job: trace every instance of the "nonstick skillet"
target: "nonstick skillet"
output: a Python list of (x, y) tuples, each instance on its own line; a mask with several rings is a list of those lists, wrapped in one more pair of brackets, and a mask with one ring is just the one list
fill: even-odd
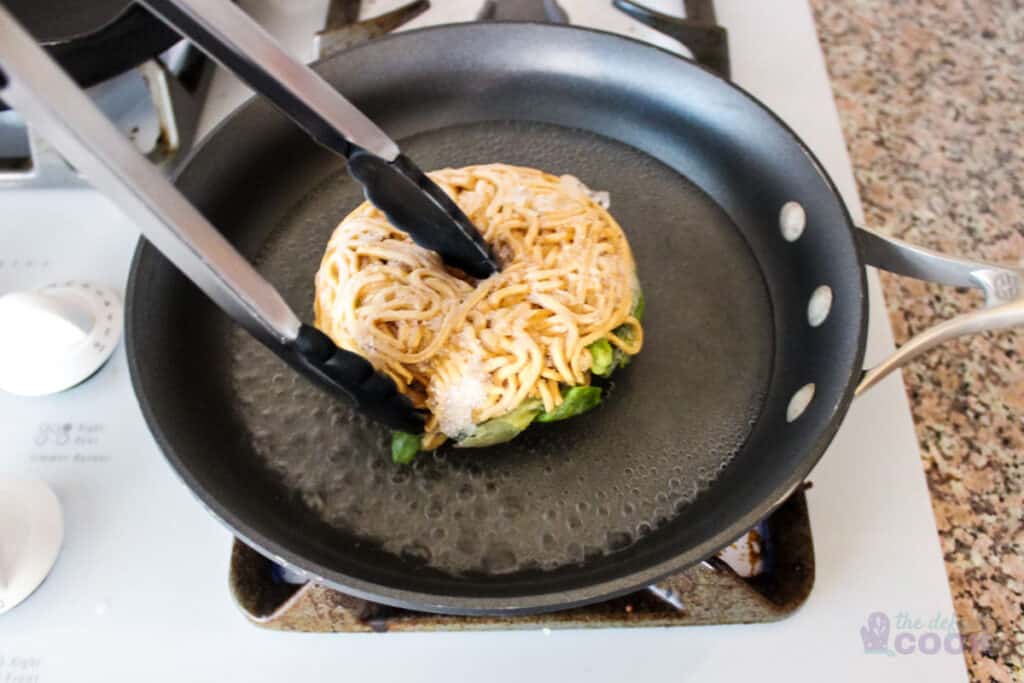
[[(570, 422), (532, 428), (510, 444), (482, 450), (444, 450), (403, 469), (389, 463), (386, 431), (301, 380), (227, 319), (150, 245), (140, 244), (128, 286), (126, 336), (132, 377), (144, 415), (171, 464), (205, 505), (246, 542), (278, 561), (346, 592), (393, 605), (449, 613), (513, 613), (564, 608), (631, 591), (707, 557), (765, 517), (799, 485), (827, 447), (861, 382), (866, 316), (865, 262), (953, 284), (983, 286), (993, 308), (953, 322), (913, 342), (861, 386), (946, 337), (1022, 322), (1018, 272), (933, 255), (856, 229), (829, 178), (800, 140), (773, 114), (735, 86), (670, 53), (617, 36), (575, 28), (526, 24), (444, 26), (385, 38), (320, 63), (318, 71), (403, 145), (424, 168), (502, 161), (576, 175), (593, 188), (611, 192), (612, 211), (631, 239), (647, 300), (644, 352), (614, 379), (602, 408)], [(179, 188), (309, 319), (314, 275), (330, 231), (361, 199), (339, 158), (320, 148), (263, 101), (253, 100), (234, 113), (194, 152), (178, 178)]]

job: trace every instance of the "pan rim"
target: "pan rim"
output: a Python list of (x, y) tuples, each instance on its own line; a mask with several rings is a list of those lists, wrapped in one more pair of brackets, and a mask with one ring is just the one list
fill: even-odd
[[(353, 596), (399, 608), (453, 615), (504, 615), (531, 614), (572, 608), (627, 594), (706, 560), (776, 510), (800, 486), (824, 454), (848, 412), (862, 368), (866, 348), (868, 309), (866, 272), (859, 249), (855, 249), (859, 276), (859, 320), (854, 357), (845, 390), (832, 408), (830, 417), (803, 458), (769, 495), (726, 526), (717, 535), (670, 558), (624, 575), (568, 590), (505, 596), (481, 596), (450, 595), (405, 589), (352, 576), (308, 560), (260, 532), (224, 506), (200, 484), (174, 449), (152, 408), (137, 361), (135, 323), (136, 293), (141, 263), (156, 251), (141, 237), (132, 260), (126, 294), (126, 349), (131, 381), (146, 423), (175, 473), (210, 514), (246, 544), (278, 563), (294, 569), (308, 578)], [(838, 202), (852, 241), (856, 246), (855, 225), (848, 208), (831, 177), (809, 147), (775, 112), (746, 90), (697, 63), (662, 48), (625, 36), (584, 27), (527, 22), (500, 22), (503, 30), (519, 27), (556, 32), (584, 32), (654, 50), (702, 70), (744, 96), (767, 115), (794, 141)], [(219, 132), (257, 104), (255, 96), (248, 98), (220, 122), (191, 150), (174, 175), (176, 179)], [(384, 36), (372, 44), (403, 39), (403, 36), (434, 32), (472, 31), (498, 22), (475, 22), (438, 25)], [(345, 58), (350, 49), (315, 63), (314, 67)]]

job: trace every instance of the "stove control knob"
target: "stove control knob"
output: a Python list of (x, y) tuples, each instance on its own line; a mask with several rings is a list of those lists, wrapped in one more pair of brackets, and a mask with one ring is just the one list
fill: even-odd
[(0, 389), (19, 395), (38, 396), (59, 392), (79, 384), (97, 371), (111, 355), (120, 337), (123, 323), (123, 308), (118, 294), (109, 288), (89, 282), (67, 282), (32, 291), (10, 293), (0, 297), (0, 381)]
[(41, 584), (55, 564), (63, 538), (63, 519), (60, 503), (48, 485), (39, 480), (0, 477), (0, 614), (7, 612), (26, 599)]

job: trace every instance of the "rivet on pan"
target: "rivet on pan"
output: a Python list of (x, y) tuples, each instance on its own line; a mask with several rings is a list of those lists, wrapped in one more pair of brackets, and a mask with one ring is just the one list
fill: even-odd
[(813, 327), (818, 327), (826, 320), (830, 312), (833, 300), (833, 294), (831, 288), (826, 285), (821, 285), (814, 290), (809, 300), (807, 310), (807, 316), (809, 324)]
[(787, 422), (793, 422), (803, 414), (814, 397), (815, 387), (815, 383), (808, 383), (795, 392), (789, 403), (787, 410)]
[(802, 205), (794, 201), (791, 201), (784, 204), (780, 212), (780, 226), (783, 237), (789, 242), (793, 242), (800, 238), (806, 226), (806, 214)]

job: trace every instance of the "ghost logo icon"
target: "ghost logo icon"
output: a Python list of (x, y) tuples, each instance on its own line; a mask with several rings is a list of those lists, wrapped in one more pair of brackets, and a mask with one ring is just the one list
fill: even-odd
[(888, 647), (888, 643), (890, 628), (890, 618), (882, 612), (874, 612), (867, 618), (867, 625), (861, 627), (860, 632), (865, 654), (892, 654)]

